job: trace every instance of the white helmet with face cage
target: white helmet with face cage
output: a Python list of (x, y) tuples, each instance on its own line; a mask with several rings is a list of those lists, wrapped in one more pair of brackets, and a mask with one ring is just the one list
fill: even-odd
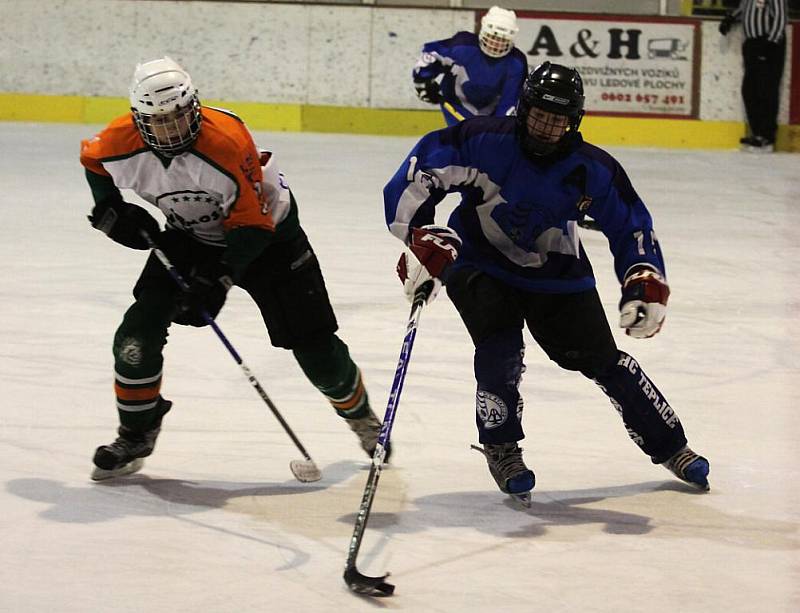
[(479, 34), (479, 45), (482, 52), (491, 57), (496, 58), (502, 57), (508, 54), (514, 46), (514, 39), (519, 30), (516, 20), (516, 15), (514, 11), (501, 8), (493, 5), (481, 20), (481, 28)]
[(167, 157), (174, 157), (189, 149), (199, 135), (201, 120), (200, 105), (196, 90), (188, 73), (176, 62), (167, 56), (137, 65), (130, 88), (130, 102), (135, 124), (146, 144), (159, 153)]

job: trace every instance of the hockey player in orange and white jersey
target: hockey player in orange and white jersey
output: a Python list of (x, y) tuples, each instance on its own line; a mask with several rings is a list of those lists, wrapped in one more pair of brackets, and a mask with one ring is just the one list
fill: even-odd
[[(95, 450), (93, 479), (100, 480), (137, 471), (152, 452), (162, 420), (173, 404), (161, 396), (164, 346), (170, 324), (205, 326), (202, 310), (216, 318), (233, 284), (248, 292), (261, 311), (272, 345), (291, 350), (304, 373), (357, 435), (364, 450), (372, 456), (381, 425), (371, 409), (359, 370), (336, 333), (337, 325), (317, 258), (299, 222), (296, 202), (271, 153), (257, 149), (244, 123), (230, 112), (201, 105), (189, 74), (175, 61), (167, 57), (137, 65), (130, 90), (131, 112), (118, 118), (93, 138), (83, 141), (80, 156), (95, 202), (89, 221), (115, 241), (133, 249), (148, 249), (143, 231), (164, 251), (191, 287), (182, 292), (154, 254), (150, 255), (133, 289), (135, 301), (127, 311), (114, 337), (115, 391), (120, 424), (116, 441)], [(120, 189), (129, 189), (162, 212), (166, 219), (164, 232), (145, 208), (124, 201)]]

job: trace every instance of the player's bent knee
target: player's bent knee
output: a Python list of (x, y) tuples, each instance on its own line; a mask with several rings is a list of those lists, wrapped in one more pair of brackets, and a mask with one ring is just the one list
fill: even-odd
[(516, 329), (506, 329), (488, 337), (476, 345), (475, 356), (475, 374), (480, 388), (487, 389), (495, 389), (505, 386), (517, 387), (523, 371), (524, 346), (521, 331)]
[(593, 351), (568, 350), (556, 355), (549, 355), (550, 359), (564, 369), (579, 372), (589, 379), (595, 379), (600, 378), (610, 373), (617, 364), (619, 353), (616, 349), (601, 352)]

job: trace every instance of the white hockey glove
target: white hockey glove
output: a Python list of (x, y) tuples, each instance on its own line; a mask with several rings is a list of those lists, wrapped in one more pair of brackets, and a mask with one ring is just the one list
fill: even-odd
[(655, 269), (647, 265), (635, 265), (627, 272), (622, 285), (622, 297), (620, 303), (620, 327), (626, 328), (626, 334), (635, 338), (650, 338), (659, 332), (665, 319), (667, 302), (670, 294), (669, 288), (663, 276)]
[(404, 290), (409, 302), (413, 302), (418, 292), (427, 291), (426, 303), (433, 301), (442, 286), (442, 275), (456, 259), (462, 242), (457, 233), (447, 226), (427, 225), (420, 228), (412, 228), (408, 248), (401, 256), (397, 265), (397, 273), (404, 286)]

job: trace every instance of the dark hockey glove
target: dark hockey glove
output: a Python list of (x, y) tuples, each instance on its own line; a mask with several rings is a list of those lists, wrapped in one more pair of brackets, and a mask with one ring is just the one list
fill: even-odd
[(666, 313), (666, 307), (670, 291), (665, 279), (658, 271), (651, 267), (643, 265), (632, 266), (625, 277), (622, 287), (622, 297), (620, 303), (620, 327), (626, 328), (626, 334), (635, 338), (650, 338), (659, 332), (663, 324)]
[(209, 269), (201, 272), (193, 273), (189, 280), (189, 287), (178, 296), (177, 303), (177, 313), (173, 319), (176, 324), (204, 327), (209, 324), (202, 315), (203, 310), (211, 319), (215, 319), (225, 303), (228, 291), (233, 285), (232, 275), (230, 267), (223, 263), (218, 263)]
[(447, 270), (457, 257), (462, 241), (453, 229), (443, 226), (427, 225), (420, 228), (412, 228), (407, 251), (402, 254), (397, 265), (397, 273), (404, 286), (405, 293), (409, 301), (413, 302), (418, 292), (427, 291), (426, 303), (430, 303), (436, 296), (443, 283)]
[(96, 204), (88, 218), (93, 227), (103, 232), (113, 240), (129, 248), (144, 250), (150, 248), (146, 240), (142, 235), (143, 231), (155, 240), (160, 233), (158, 222), (142, 207), (122, 201), (109, 204), (101, 203)]
[(417, 95), (423, 102), (434, 104), (440, 104), (443, 100), (440, 89), (439, 83), (432, 79), (420, 79), (414, 78), (414, 84)]
[(736, 20), (731, 14), (727, 14), (720, 22), (718, 28), (719, 32), (724, 36), (728, 34), (732, 28), (736, 21)]

